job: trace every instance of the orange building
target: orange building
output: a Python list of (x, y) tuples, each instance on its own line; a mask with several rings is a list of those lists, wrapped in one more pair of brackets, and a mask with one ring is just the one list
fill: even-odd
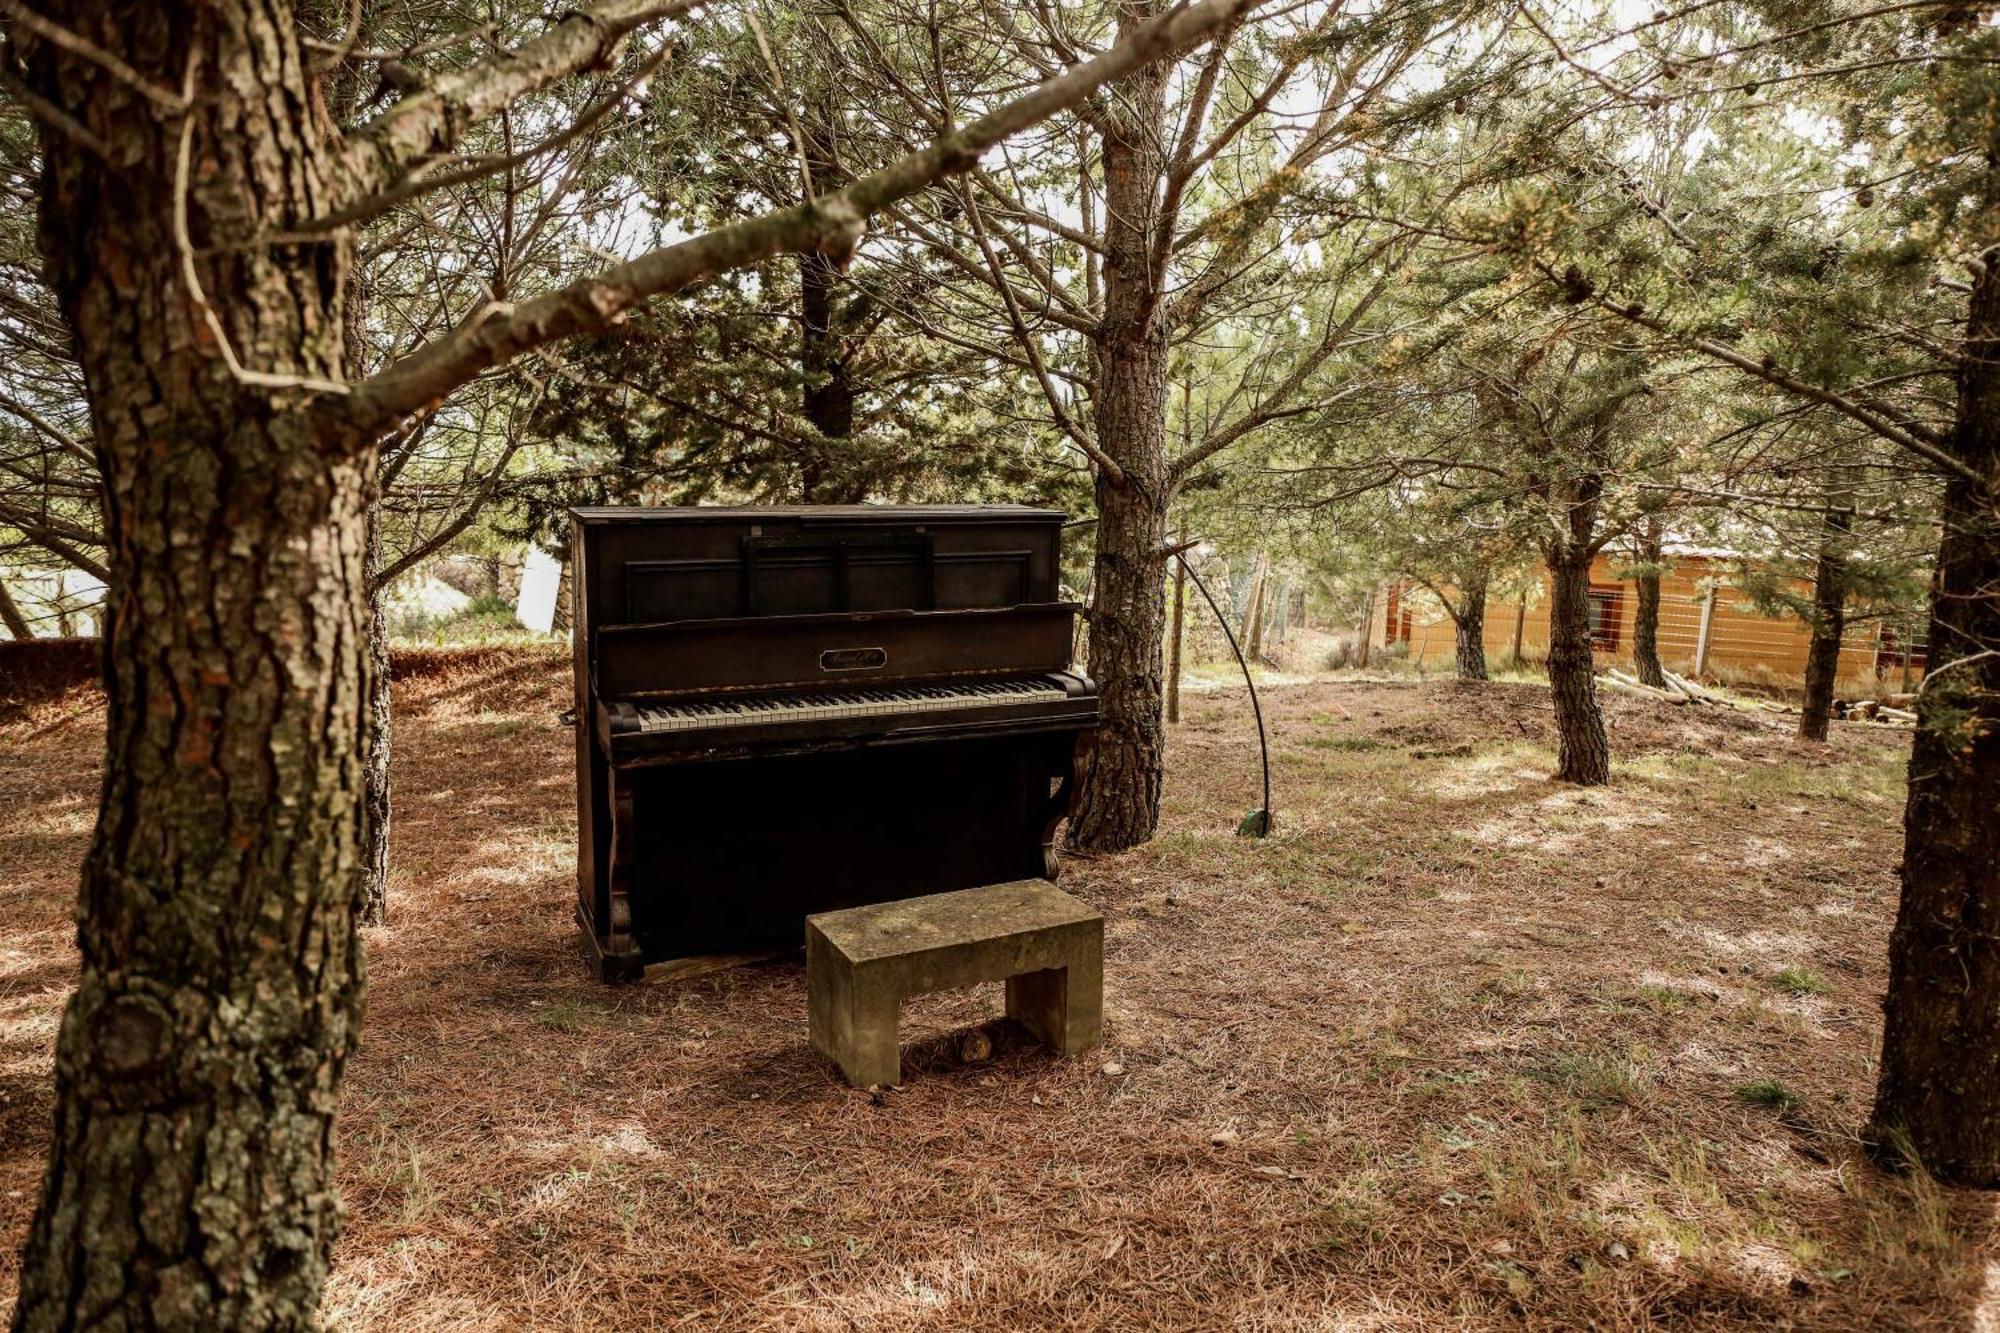
[[(1810, 637), (1809, 627), (1795, 615), (1771, 616), (1758, 611), (1733, 583), (1741, 561), (1714, 553), (1669, 554), (1661, 579), (1658, 647), (1664, 667), (1687, 676), (1791, 684), (1802, 679)], [(1371, 651), (1406, 645), (1410, 660), (1449, 671), (1454, 658), (1454, 625), (1436, 596), (1408, 579), (1394, 579), (1377, 589), (1369, 633)], [(1488, 603), (1484, 638), (1489, 662), (1497, 665), (1519, 654), (1532, 661), (1544, 658), (1549, 638), (1549, 594), (1545, 575), (1523, 597), (1492, 596)], [(1590, 579), (1593, 636), (1600, 665), (1630, 664), (1637, 597), (1635, 581), (1618, 576), (1623, 556), (1600, 554), (1593, 563)], [(1924, 664), (1923, 644), (1904, 651), (1890, 627), (1869, 618), (1849, 627), (1840, 656), (1839, 679), (1854, 684), (1921, 676)], [(1799, 591), (1809, 593), (1810, 583), (1799, 581)]]

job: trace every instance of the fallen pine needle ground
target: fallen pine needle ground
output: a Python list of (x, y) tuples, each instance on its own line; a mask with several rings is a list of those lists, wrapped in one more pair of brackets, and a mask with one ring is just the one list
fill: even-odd
[[(1556, 784), (1546, 691), (1530, 685), (1293, 683), (1269, 690), (1277, 825), (1265, 842), (1232, 836), (1256, 792), (1256, 747), (1240, 689), (1193, 690), (1173, 739), (1160, 837), (1130, 854), (1065, 861), (1063, 884), (1107, 915), (1106, 1045), (1082, 1059), (1054, 1060), (1001, 1021), (998, 985), (914, 1000), (905, 1011), (905, 1088), (875, 1097), (845, 1088), (807, 1048), (802, 967), (789, 958), (667, 985), (605, 988), (584, 969), (572, 927), (574, 823), (566, 659), (551, 651), (435, 654), (398, 686), (391, 924), (371, 932), (366, 1038), (346, 1078), (339, 1179), (349, 1214), (324, 1307), (329, 1329), (887, 1329), (1990, 1328), (2000, 1318), (1990, 1197), (1878, 1170), (1852, 1140), (1871, 1096), (1909, 734), (1842, 725), (1828, 747), (1792, 740), (1787, 718), (1606, 696), (1617, 773), (1607, 790)], [(75, 690), (0, 727), (0, 1307), (9, 1309), (49, 1128), (52, 1039), (74, 970), (69, 911), (94, 809), (101, 724), (95, 695)], [(994, 1037), (991, 1059), (964, 1064), (959, 1035), (980, 1025)]]

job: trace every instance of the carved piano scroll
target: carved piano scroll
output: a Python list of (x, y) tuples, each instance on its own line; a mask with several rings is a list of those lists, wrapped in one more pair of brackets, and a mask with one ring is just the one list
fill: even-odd
[(1056, 846), (1056, 830), (1069, 814), (1074, 795), (1074, 767), (1066, 767), (1059, 776), (1053, 779), (1042, 834), (1043, 877), (1051, 881), (1057, 880), (1060, 872), (1060, 861)]
[(636, 956), (640, 950), (633, 932), (633, 915), (631, 903), (635, 833), (634, 779), (629, 771), (614, 766), (609, 768), (611, 833), (608, 896), (608, 920), (603, 924), (605, 953), (607, 957)]

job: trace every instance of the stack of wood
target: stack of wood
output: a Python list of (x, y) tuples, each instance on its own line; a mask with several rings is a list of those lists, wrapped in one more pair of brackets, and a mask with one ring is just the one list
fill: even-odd
[(1914, 710), (1915, 697), (1913, 693), (1889, 695), (1879, 699), (1873, 698), (1835, 701), (1834, 716), (1857, 721), (1873, 721), (1913, 726), (1918, 718)]
[(1609, 688), (1621, 692), (1634, 694), (1681, 706), (1698, 705), (1739, 708), (1738, 704), (1704, 688), (1671, 671), (1662, 672), (1669, 687), (1664, 689), (1646, 685), (1630, 674), (1616, 667), (1609, 668), (1602, 682)]
[[(1668, 685), (1665, 689), (1648, 686), (1629, 673), (1617, 667), (1610, 667), (1600, 681), (1606, 688), (1682, 706), (1701, 705), (1746, 709), (1751, 706), (1725, 698), (1671, 671), (1663, 672)], [(1914, 726), (1917, 716), (1913, 709), (1915, 694), (1894, 694), (1883, 697), (1834, 701), (1834, 716), (1841, 719)], [(1760, 701), (1755, 707), (1783, 714), (1796, 714), (1799, 710), (1792, 705), (1771, 701)]]

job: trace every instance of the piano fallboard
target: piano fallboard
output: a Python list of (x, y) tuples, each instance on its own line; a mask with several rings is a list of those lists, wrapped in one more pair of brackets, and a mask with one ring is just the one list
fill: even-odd
[(720, 618), (638, 625), (616, 624), (599, 627), (594, 671), (597, 697), (614, 700), (734, 691), (863, 686), (879, 680), (918, 680), (964, 673), (1019, 674), (1064, 670), (1071, 660), (1075, 605), (1053, 603), (1002, 608), (841, 612), (750, 618)]

